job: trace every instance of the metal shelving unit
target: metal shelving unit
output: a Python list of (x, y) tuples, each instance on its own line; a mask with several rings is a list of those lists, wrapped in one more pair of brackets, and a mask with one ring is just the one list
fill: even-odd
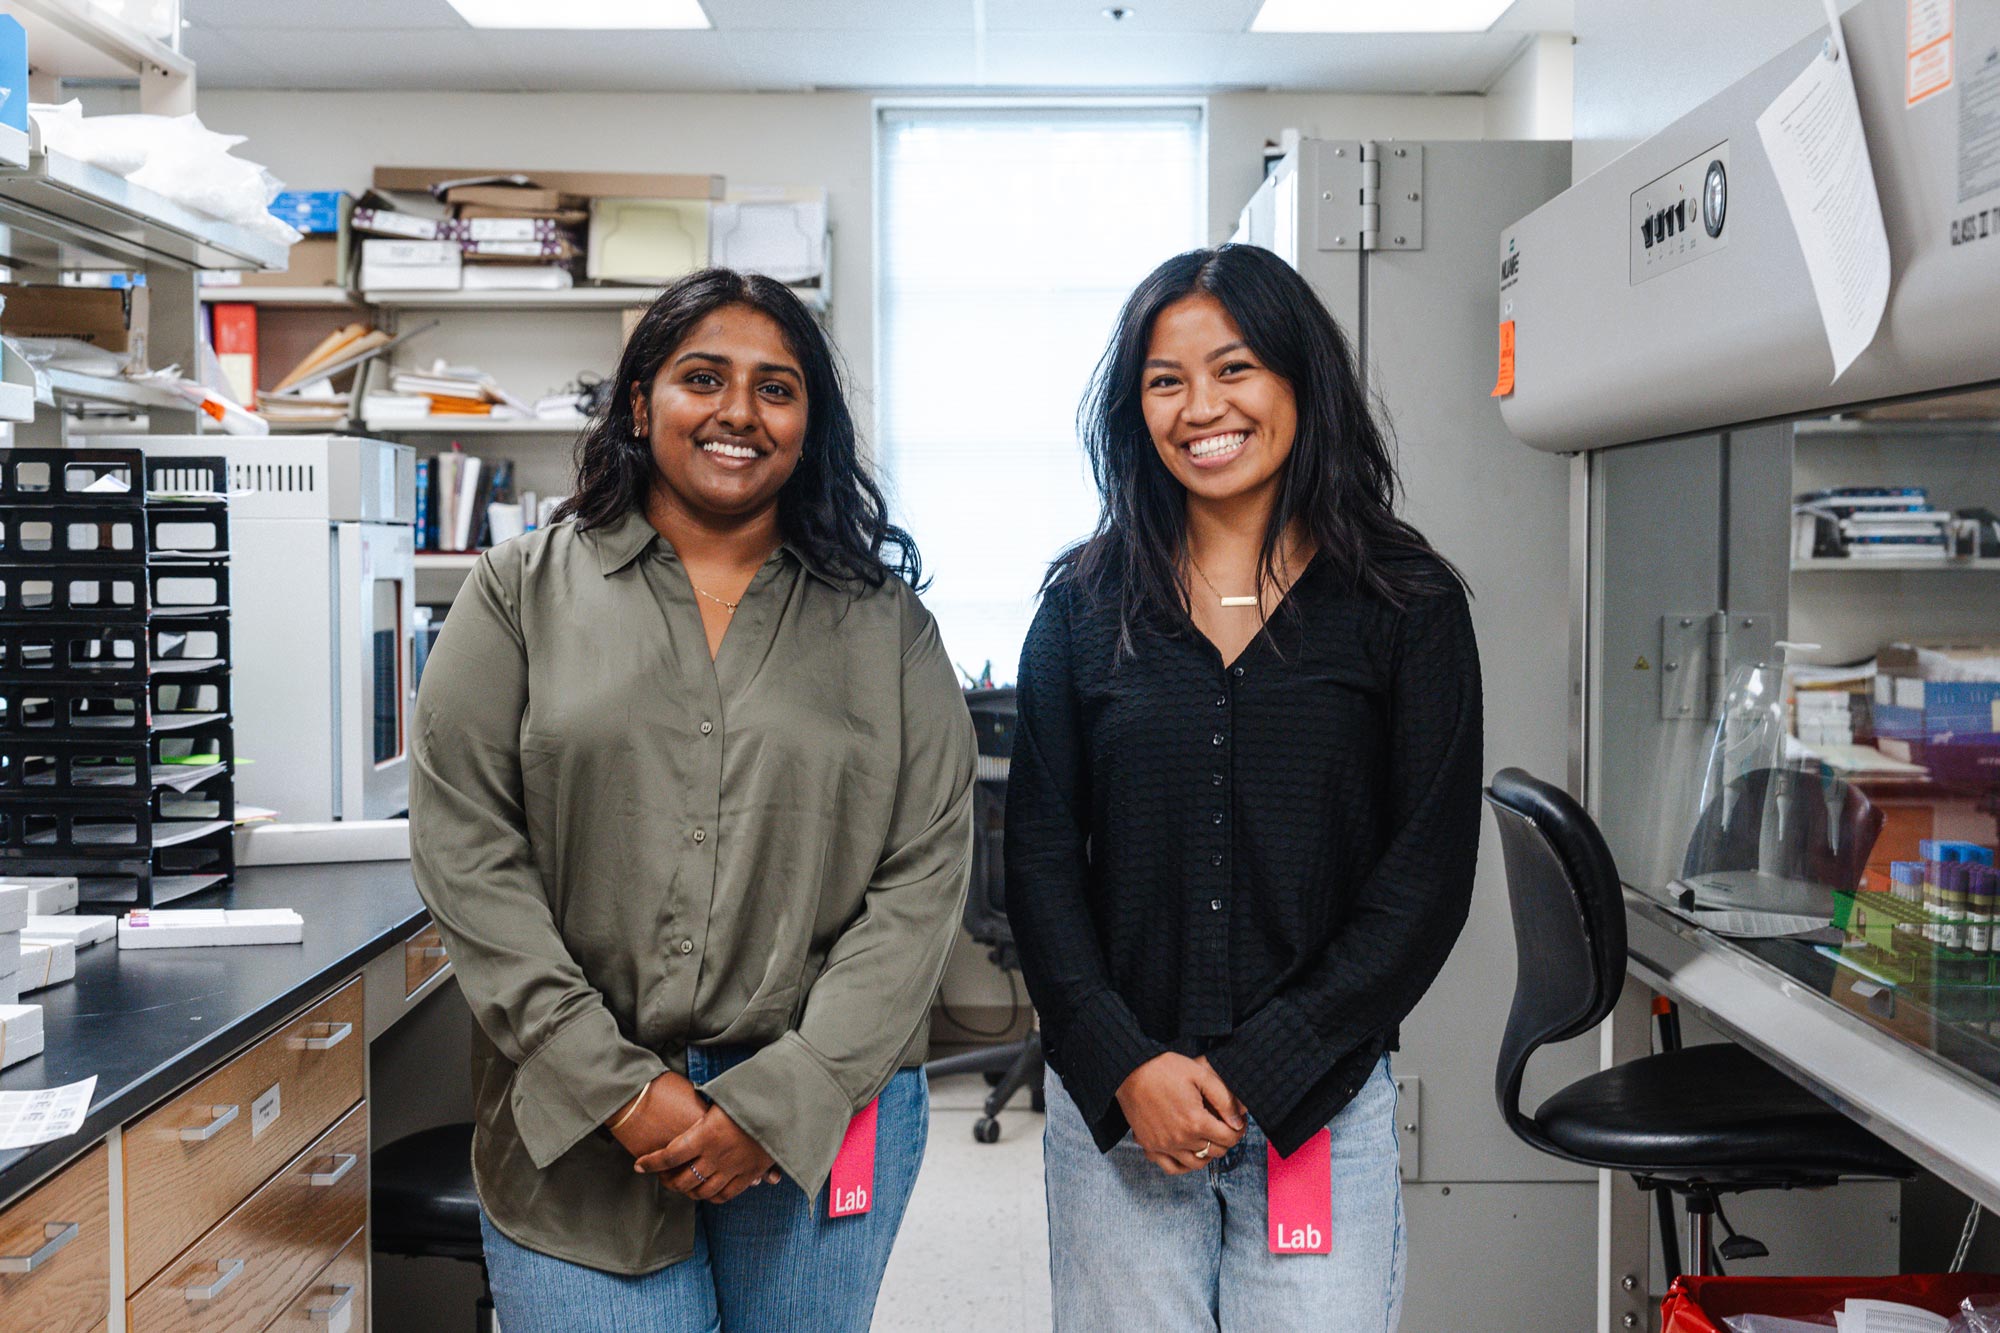
[(2000, 572), (2000, 558), (1836, 558), (1795, 559), (1791, 566), (1792, 572), (1894, 572), (1899, 573)]

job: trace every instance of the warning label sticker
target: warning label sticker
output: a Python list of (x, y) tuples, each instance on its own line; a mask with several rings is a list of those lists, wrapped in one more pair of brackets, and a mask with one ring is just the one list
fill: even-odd
[(1952, 86), (1954, 71), (1954, 18), (1955, 0), (1907, 0), (1906, 102), (1914, 106)]

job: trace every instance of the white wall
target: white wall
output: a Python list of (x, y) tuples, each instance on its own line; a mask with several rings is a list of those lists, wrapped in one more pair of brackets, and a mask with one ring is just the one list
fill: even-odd
[(1485, 136), (1493, 139), (1558, 140), (1571, 138), (1574, 91), (1573, 41), (1568, 33), (1541, 33), (1525, 46), (1517, 59), (1488, 90), (1484, 98)]

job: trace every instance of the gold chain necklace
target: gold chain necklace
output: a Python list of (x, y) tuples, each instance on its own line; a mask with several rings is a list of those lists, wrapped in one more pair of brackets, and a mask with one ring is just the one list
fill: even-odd
[(1257, 595), (1244, 595), (1232, 596), (1221, 594), (1199, 565), (1190, 554), (1189, 563), (1210, 591), (1216, 595), (1221, 606), (1225, 608), (1244, 607), (1261, 608), (1261, 598)]
[(690, 581), (690, 585), (697, 594), (724, 607), (733, 616), (741, 601), (730, 601), (707, 592), (694, 585)]

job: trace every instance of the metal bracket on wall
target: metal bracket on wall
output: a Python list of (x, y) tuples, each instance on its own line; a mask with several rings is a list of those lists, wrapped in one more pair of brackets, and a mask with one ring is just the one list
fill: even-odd
[(1397, 1090), (1396, 1125), (1399, 1148), (1399, 1167), (1401, 1180), (1410, 1181), (1421, 1180), (1421, 1116), (1420, 1079), (1414, 1076), (1394, 1077)]
[(1316, 215), (1316, 248), (1323, 251), (1368, 250), (1414, 250), (1423, 248), (1422, 211), (1424, 149), (1418, 145), (1366, 143), (1322, 143), (1317, 174), (1320, 195)]
[(1709, 612), (1669, 614), (1662, 617), (1659, 663), (1660, 711), (1661, 720), (1710, 722), (1718, 719), (1731, 675), (1740, 667), (1776, 664), (1774, 618), (1768, 613)]

